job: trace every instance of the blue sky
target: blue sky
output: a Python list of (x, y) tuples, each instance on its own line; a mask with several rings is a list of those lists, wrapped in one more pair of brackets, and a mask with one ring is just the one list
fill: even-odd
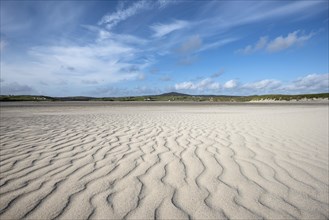
[(223, 94), (242, 95), (279, 93), (290, 94), (328, 92), (329, 81), (328, 68), (328, 1), (209, 1), (195, 1), (138, 0), (134, 1), (1, 1), (1, 40), (0, 44), (1, 56), (1, 94), (38, 94), (54, 96), (121, 96), (157, 94), (174, 91), (192, 94)]

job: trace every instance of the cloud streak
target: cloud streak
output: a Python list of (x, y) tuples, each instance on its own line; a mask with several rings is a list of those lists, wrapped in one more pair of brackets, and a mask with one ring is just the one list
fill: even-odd
[(264, 36), (262, 37), (260, 37), (260, 38), (256, 44), (254, 45), (248, 45), (244, 48), (243, 49), (239, 49), (238, 52), (244, 54), (250, 54), (260, 50), (266, 47), (266, 46), (268, 42), (268, 37)]
[(175, 31), (188, 27), (189, 23), (185, 21), (181, 20), (176, 20), (171, 23), (163, 24), (154, 24), (150, 26), (150, 29), (154, 32), (153, 37), (159, 38), (164, 37), (164, 36), (169, 34)]
[(134, 1), (129, 7), (125, 8), (123, 3), (119, 4), (116, 11), (112, 13), (109, 13), (102, 17), (100, 21), (97, 23), (100, 25), (106, 25), (107, 29), (111, 29), (118, 25), (120, 22), (124, 21), (133, 16), (141, 13), (144, 11), (156, 8), (159, 9), (163, 9), (172, 4), (177, 3), (173, 1), (160, 0), (156, 1), (143, 0), (139, 0), (141, 1)]
[(206, 78), (197, 82), (185, 81), (187, 82), (178, 83), (174, 86), (176, 90), (196, 90), (200, 91), (209, 90), (219, 90), (220, 88), (220, 84), (217, 82), (216, 82), (210, 78)]
[(271, 90), (279, 88), (281, 86), (281, 82), (277, 80), (271, 79), (264, 79), (266, 80), (256, 81), (258, 82), (247, 83), (243, 85), (242, 84), (242, 88), (254, 90)]
[(119, 23), (137, 14), (142, 12), (142, 11), (150, 8), (151, 6), (150, 1), (142, 0), (143, 1), (138, 1), (134, 2), (131, 6), (125, 9), (121, 8), (117, 8), (116, 12), (108, 14), (102, 17), (98, 24), (100, 25), (105, 24), (108, 29), (112, 29), (114, 27)]
[(317, 74), (313, 73), (305, 76), (304, 77), (300, 77), (292, 83), (284, 86), (283, 85), (282, 89), (290, 91), (320, 91), (329, 92), (329, 73), (327, 74)]
[(288, 33), (286, 37), (283, 36), (279, 36), (274, 39), (270, 41), (269, 41), (267, 36), (260, 37), (260, 39), (253, 45), (247, 45), (244, 49), (240, 49), (236, 52), (243, 54), (251, 54), (261, 50), (264, 50), (270, 53), (278, 52), (295, 46), (300, 46), (315, 35), (313, 32), (309, 34), (305, 35), (299, 33), (302, 32), (298, 30), (290, 33)]
[(304, 35), (298, 36), (298, 33), (300, 33), (300, 31), (295, 31), (293, 32), (288, 34), (286, 37), (280, 36), (276, 38), (267, 44), (266, 49), (269, 52), (277, 52), (288, 48), (297, 45), (301, 45), (315, 35), (313, 34), (315, 33), (311, 33), (307, 35)]

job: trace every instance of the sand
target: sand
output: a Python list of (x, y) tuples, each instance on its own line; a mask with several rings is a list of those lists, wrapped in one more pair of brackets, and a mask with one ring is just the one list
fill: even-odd
[(0, 146), (0, 219), (56, 219), (154, 219), (257, 219), (261, 218), (272, 219), (329, 219), (328, 140), (328, 104), (299, 105), (263, 104), (237, 104), (233, 105), (221, 104), (173, 104), (163, 103), (157, 104), (141, 103), (137, 104), (77, 102), (73, 103), (1, 103)]

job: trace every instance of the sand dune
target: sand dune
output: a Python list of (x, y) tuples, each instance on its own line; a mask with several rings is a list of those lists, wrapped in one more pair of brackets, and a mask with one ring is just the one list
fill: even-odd
[(210, 105), (195, 106), (175, 105), (171, 106), (121, 105), (94, 106), (87, 103), (82, 106), (77, 105), (47, 106), (28, 106), (2, 105), (0, 130), (1, 134), (0, 213), (0, 219), (50, 219), (54, 218), (65, 219), (151, 219), (155, 218), (164, 219), (289, 219), (293, 218), (322, 219), (329, 219), (328, 132), (328, 105)]

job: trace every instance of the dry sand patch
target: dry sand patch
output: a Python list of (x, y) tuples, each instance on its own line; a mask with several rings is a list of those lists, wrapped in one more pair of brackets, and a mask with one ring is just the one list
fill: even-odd
[(87, 104), (27, 106), (1, 105), (0, 139), (1, 158), (0, 165), (0, 219), (18, 219), (22, 218), (41, 219), (59, 218), (66, 219), (107, 218), (120, 219), (124, 218), (139, 219), (174, 219), (191, 218), (196, 219), (249, 218), (286, 219), (294, 218), (329, 219), (328, 140), (328, 105), (163, 105), (132, 104), (126, 105), (97, 105)]

